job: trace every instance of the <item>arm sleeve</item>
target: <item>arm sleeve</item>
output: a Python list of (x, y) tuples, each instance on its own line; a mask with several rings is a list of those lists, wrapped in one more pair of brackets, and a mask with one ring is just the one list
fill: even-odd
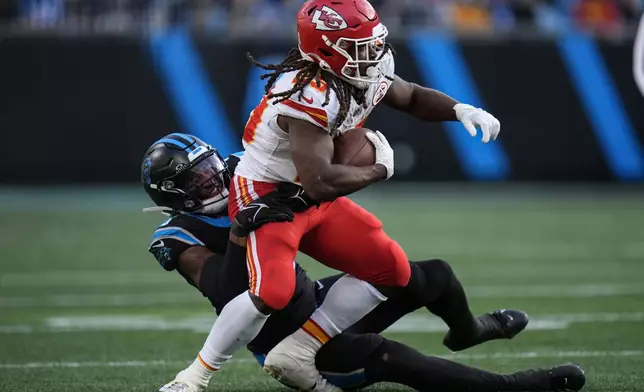
[(165, 226), (156, 230), (153, 236), (150, 244), (148, 250), (157, 260), (162, 267), (167, 271), (172, 271), (176, 269), (178, 265), (180, 255), (187, 249), (193, 246), (204, 246), (204, 243), (189, 231), (183, 228), (174, 226)]

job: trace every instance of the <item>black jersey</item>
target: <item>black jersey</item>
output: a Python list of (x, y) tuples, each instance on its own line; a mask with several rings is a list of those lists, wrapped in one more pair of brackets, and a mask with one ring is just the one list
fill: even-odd
[[(248, 277), (245, 259), (237, 260), (226, 260), (224, 256), (227, 247), (231, 222), (228, 217), (213, 217), (189, 213), (180, 213), (169, 218), (156, 229), (153, 235), (149, 250), (165, 270), (179, 272), (192, 286), (198, 286), (182, 273), (179, 267), (179, 258), (184, 251), (193, 246), (204, 246), (217, 255), (208, 259), (201, 273), (201, 282), (207, 279), (218, 284), (200, 285), (202, 294), (209, 300), (218, 314), (229, 300), (248, 290)], [(294, 272), (296, 276), (296, 287), (294, 295), (287, 307), (271, 315), (260, 333), (248, 346), (251, 351), (264, 353), (268, 352), (285, 337), (297, 330), (310, 316), (317, 306), (315, 285), (299, 265), (294, 264)]]

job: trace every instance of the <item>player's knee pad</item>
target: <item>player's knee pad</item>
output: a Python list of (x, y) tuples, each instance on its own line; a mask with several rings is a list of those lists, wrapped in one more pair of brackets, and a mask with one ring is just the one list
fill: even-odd
[(371, 283), (377, 285), (382, 288), (404, 288), (409, 284), (411, 273), (410, 265), (406, 255), (398, 243), (386, 237), (382, 240), (388, 242), (378, 248), (383, 250), (376, 257), (379, 259), (374, 264), (376, 272), (372, 275), (371, 279), (365, 279)]
[(449, 263), (441, 259), (434, 259), (418, 262), (417, 264), (422, 268), (426, 275), (437, 278), (448, 283), (452, 281), (456, 277), (453, 270)]
[(286, 307), (293, 297), (295, 290), (295, 280), (293, 276), (293, 279), (265, 281), (266, 286), (260, 288), (259, 295), (258, 297), (262, 300), (267, 307), (274, 311), (280, 310)]
[(460, 284), (458, 281), (450, 264), (443, 260), (439, 259), (435, 259), (418, 262), (413, 262), (414, 267), (421, 270), (421, 271), (418, 275), (423, 277), (422, 282), (422, 288), (419, 296), (425, 300), (432, 298), (437, 298), (441, 296), (452, 287), (456, 284)]
[(373, 218), (374, 225), (369, 234), (375, 242), (374, 246), (382, 254), (376, 255), (380, 261), (380, 268), (384, 268), (383, 277), (377, 283), (384, 286), (397, 287), (406, 287), (409, 282), (411, 272), (408, 258), (401, 246), (395, 241), (388, 236), (382, 228), (380, 221), (372, 215), (368, 215)]
[(391, 240), (390, 249), (393, 262), (391, 266), (390, 276), (388, 280), (389, 281), (383, 284), (395, 287), (406, 287), (410, 281), (411, 273), (410, 264), (404, 251), (397, 242)]

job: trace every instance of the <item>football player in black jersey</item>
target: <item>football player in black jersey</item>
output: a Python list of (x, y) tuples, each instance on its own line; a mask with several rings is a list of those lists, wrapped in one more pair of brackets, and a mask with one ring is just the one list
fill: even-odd
[[(568, 364), (546, 369), (531, 369), (507, 375), (496, 374), (423, 354), (403, 344), (386, 339), (379, 334), (403, 316), (423, 307), (443, 319), (450, 328), (443, 343), (454, 352), (494, 339), (510, 339), (526, 327), (527, 315), (521, 311), (500, 310), (475, 318), (471, 314), (463, 288), (447, 262), (440, 260), (411, 262), (412, 277), (416, 282), (417, 291), (411, 292), (403, 288), (386, 290), (388, 298), (364, 318), (324, 345), (317, 355), (316, 363), (322, 375), (332, 384), (344, 389), (357, 389), (379, 382), (391, 382), (403, 384), (421, 391), (578, 391), (585, 383), (585, 373), (576, 365)], [(227, 302), (248, 289), (245, 240), (249, 232), (268, 222), (293, 220), (293, 211), (308, 209), (312, 201), (292, 184), (278, 184), (274, 192), (258, 200), (255, 207), (242, 210), (231, 224), (226, 212), (229, 182), (239, 157), (232, 155), (224, 160), (215, 149), (191, 135), (171, 134), (155, 142), (146, 153), (141, 170), (143, 186), (156, 205), (146, 210), (160, 210), (170, 217), (155, 230), (149, 250), (165, 270), (178, 272), (210, 301), (218, 314)], [(328, 291), (342, 275), (326, 277), (314, 283), (296, 263), (296, 293), (287, 307), (271, 315), (259, 334), (247, 346), (261, 365), (265, 356), (276, 344), (299, 328), (325, 298)], [(174, 380), (159, 390), (165, 392), (196, 392), (204, 389), (184, 381), (180, 372)]]

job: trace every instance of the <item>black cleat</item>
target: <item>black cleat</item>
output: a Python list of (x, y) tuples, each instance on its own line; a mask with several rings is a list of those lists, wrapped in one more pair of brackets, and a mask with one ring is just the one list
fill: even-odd
[(563, 365), (555, 366), (549, 370), (551, 389), (551, 391), (578, 391), (582, 389), (586, 382), (585, 372), (576, 364), (569, 363)]
[(529, 320), (528, 316), (525, 312), (518, 310), (509, 310), (503, 309), (488, 313), (477, 318), (478, 325), (476, 332), (466, 335), (458, 335), (449, 330), (446, 335), (442, 343), (452, 351), (461, 351), (491, 340), (504, 339), (511, 339), (526, 328)]
[(577, 392), (585, 385), (585, 375), (583, 371), (579, 366), (570, 363), (562, 365), (556, 366), (550, 369), (531, 369), (517, 372), (504, 377), (512, 381), (506, 386), (511, 387), (506, 390), (512, 390), (548, 392)]

